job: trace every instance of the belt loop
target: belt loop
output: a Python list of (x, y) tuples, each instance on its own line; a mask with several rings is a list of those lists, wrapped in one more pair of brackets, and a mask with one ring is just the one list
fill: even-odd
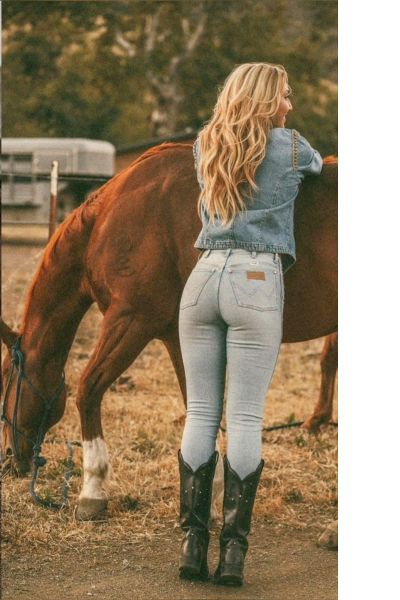
[(207, 249), (204, 254), (204, 256), (203, 254), (204, 258), (207, 258), (209, 255), (211, 251), (211, 249)]
[(274, 262), (277, 263), (278, 263), (279, 254), (277, 253), (275, 253), (274, 256)]
[(252, 251), (251, 254), (251, 258), (253, 258), (253, 259), (257, 257), (257, 253), (256, 251)]

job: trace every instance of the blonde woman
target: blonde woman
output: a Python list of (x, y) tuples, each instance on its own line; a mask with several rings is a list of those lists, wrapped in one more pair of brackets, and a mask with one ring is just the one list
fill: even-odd
[(181, 299), (179, 324), (187, 387), (187, 416), (180, 450), (178, 455), (180, 476), (180, 525), (185, 534), (181, 545), (180, 578), (204, 580), (208, 578), (207, 554), (209, 539), (207, 524), (209, 520), (212, 482), (218, 455), (215, 451), (215, 442), (222, 415), (226, 373), (228, 382), (226, 404), (227, 453), (224, 459), (224, 478), (223, 525), (220, 537), (220, 561), (214, 576), (215, 583), (236, 586), (242, 585), (244, 561), (248, 546), (247, 540), (256, 491), (264, 463), (261, 459), (261, 426), (265, 396), (274, 371), (282, 336), (283, 274), (295, 261), (295, 244), (293, 232), (293, 206), (301, 180), (307, 175), (318, 175), (322, 167), (322, 158), (296, 130), (285, 129), (286, 114), (292, 109), (287, 74), (283, 66), (264, 63), (251, 63), (237, 66), (227, 79), (219, 95), (212, 118), (201, 131), (194, 145), (195, 162), (200, 189), (199, 206), (203, 227), (194, 247), (202, 250), (199, 260), (188, 280)]

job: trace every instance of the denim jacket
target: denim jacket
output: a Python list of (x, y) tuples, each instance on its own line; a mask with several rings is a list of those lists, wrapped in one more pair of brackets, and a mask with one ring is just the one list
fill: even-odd
[[(232, 223), (222, 226), (220, 220), (216, 218), (212, 224), (203, 206), (201, 207), (202, 229), (194, 247), (201, 249), (215, 249), (238, 248), (254, 251), (280, 253), (284, 272), (295, 263), (296, 257), (293, 224), (294, 201), (298, 193), (300, 183), (306, 175), (318, 175), (322, 168), (322, 158), (297, 131), (284, 128), (273, 128), (269, 134), (265, 156), (255, 172), (255, 181), (259, 189), (252, 191), (253, 200), (245, 198), (246, 210), (238, 213)], [(198, 171), (199, 157), (198, 138), (193, 147), (199, 185), (203, 189), (203, 183)]]

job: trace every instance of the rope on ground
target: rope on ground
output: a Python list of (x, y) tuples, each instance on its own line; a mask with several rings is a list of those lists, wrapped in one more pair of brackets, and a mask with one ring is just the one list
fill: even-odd
[[(68, 487), (68, 481), (71, 475), (73, 466), (73, 462), (72, 458), (73, 454), (73, 450), (72, 446), (82, 446), (81, 442), (77, 441), (65, 441), (68, 449), (67, 469), (64, 478), (62, 489), (62, 498), (61, 503), (55, 502), (41, 497), (36, 493), (34, 488), (36, 481), (38, 469), (46, 464), (46, 459), (43, 457), (38, 455), (34, 455), (34, 467), (29, 489), (30, 494), (33, 499), (34, 500), (43, 506), (51, 508), (60, 509), (65, 507), (67, 503)], [(49, 439), (51, 440), (46, 440), (42, 443), (63, 443), (62, 440)], [(40, 445), (39, 447), (39, 453), (40, 451)]]
[[(287, 428), (296, 427), (303, 425), (304, 421), (300, 421), (298, 422), (294, 422), (281, 424), (273, 426), (265, 427), (262, 428), (262, 431), (265, 432)], [(337, 427), (338, 427), (338, 423), (336, 422), (330, 421), (332, 422), (327, 423), (327, 425), (331, 425)], [(226, 429), (222, 427), (219, 428), (225, 433)]]

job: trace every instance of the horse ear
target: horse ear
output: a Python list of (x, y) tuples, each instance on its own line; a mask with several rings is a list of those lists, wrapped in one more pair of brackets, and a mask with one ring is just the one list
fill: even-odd
[(0, 320), (0, 334), (1, 338), (6, 345), (10, 351), (15, 342), (18, 336), (18, 334), (11, 329), (1, 318)]

